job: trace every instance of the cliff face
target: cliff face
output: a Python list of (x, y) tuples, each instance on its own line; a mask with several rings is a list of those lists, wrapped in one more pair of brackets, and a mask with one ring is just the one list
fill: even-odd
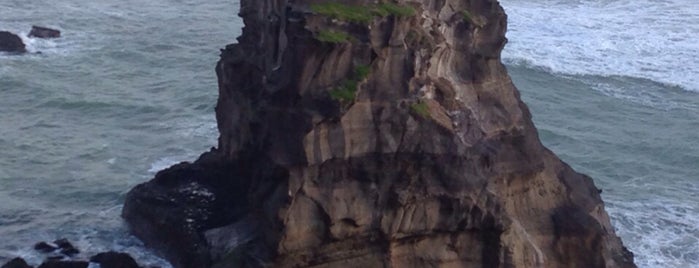
[(225, 48), (216, 69), (219, 79), (219, 96), (216, 112), (220, 134), (218, 147), (191, 164), (186, 162), (159, 173), (153, 181), (134, 188), (128, 195), (123, 214), (135, 234), (158, 249), (178, 267), (255, 267), (263, 265), (277, 267), (634, 267), (633, 258), (615, 234), (596, 188), (589, 177), (577, 173), (541, 145), (529, 113), (498, 57), (505, 43), (506, 16), (496, 0), (409, 0), (393, 3), (364, 0), (327, 1), (313, 0), (242, 0), (240, 14), (246, 24), (238, 43)]

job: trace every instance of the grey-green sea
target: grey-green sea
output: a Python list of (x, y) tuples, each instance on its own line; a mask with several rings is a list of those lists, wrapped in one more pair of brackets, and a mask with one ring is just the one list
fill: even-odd
[[(92, 0), (0, 0), (0, 29), (26, 35), (33, 24), (59, 28), (63, 35), (61, 39), (45, 40), (22, 37), (32, 53), (23, 56), (0, 54), (0, 263), (19, 255), (34, 265), (43, 258), (32, 250), (33, 243), (67, 237), (86, 255), (107, 250), (127, 251), (144, 264), (170, 267), (129, 234), (119, 215), (126, 191), (152, 177), (157, 171), (175, 163), (193, 159), (216, 144), (217, 133), (214, 110), (218, 90), (214, 70), (220, 48), (235, 41), (243, 24), (237, 16), (239, 0), (196, 1), (192, 0)], [(543, 143), (576, 169), (593, 177), (602, 194), (616, 231), (635, 254), (638, 267), (699, 267), (699, 61), (699, 0), (500, 0), (509, 15), (508, 43), (502, 57), (524, 100), (530, 108)]]

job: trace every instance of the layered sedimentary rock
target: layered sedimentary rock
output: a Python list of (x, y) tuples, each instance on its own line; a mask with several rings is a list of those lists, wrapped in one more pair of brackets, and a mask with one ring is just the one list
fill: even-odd
[(614, 233), (598, 191), (589, 177), (575, 172), (541, 144), (527, 108), (499, 59), (505, 43), (506, 15), (496, 0), (434, 0), (383, 2), (363, 0), (329, 1), (242, 0), (240, 14), (246, 24), (238, 43), (226, 47), (217, 66), (219, 93), (216, 114), (220, 134), (218, 146), (193, 163), (183, 163), (158, 173), (153, 181), (137, 186), (128, 194), (123, 215), (135, 234), (162, 253), (177, 267), (634, 267), (633, 258)]

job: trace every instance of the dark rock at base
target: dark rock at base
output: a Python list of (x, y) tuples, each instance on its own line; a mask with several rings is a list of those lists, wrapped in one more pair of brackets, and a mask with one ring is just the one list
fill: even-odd
[(61, 239), (55, 240), (54, 243), (55, 244), (60, 248), (62, 249), (69, 248), (74, 248), (74, 247), (67, 239), (63, 238)]
[(11, 260), (2, 266), (0, 268), (33, 268), (32, 266), (28, 265), (24, 259), (18, 257)]
[(204, 235), (205, 231), (229, 224), (245, 212), (246, 184), (250, 180), (234, 179), (249, 176), (235, 171), (243, 169), (221, 161), (217, 152), (204, 153), (195, 163), (180, 163), (157, 173), (154, 180), (136, 187), (128, 193), (122, 213), (132, 232), (149, 246), (160, 250), (175, 267), (210, 267), (212, 262), (209, 252), (210, 248)]
[(20, 37), (12, 33), (5, 31), (0, 31), (0, 52), (23, 53), (27, 52), (25, 45)]
[(64, 238), (65, 239), (60, 239), (53, 242), (62, 250), (60, 252), (65, 255), (69, 256), (73, 256), (81, 252), (71, 243), (66, 239)]
[(108, 252), (100, 253), (90, 258), (91, 262), (99, 263), (101, 268), (139, 268), (139, 266), (133, 258), (129, 254), (110, 251)]
[(58, 249), (58, 247), (51, 245), (45, 242), (40, 242), (34, 245), (34, 249), (40, 252), (45, 253), (49, 253), (54, 251)]
[(87, 268), (89, 265), (89, 263), (85, 261), (48, 261), (43, 263), (37, 268)]
[(57, 38), (61, 36), (61, 32), (58, 30), (45, 27), (36, 26), (32, 26), (32, 28), (29, 34), (28, 35), (29, 37), (46, 38)]

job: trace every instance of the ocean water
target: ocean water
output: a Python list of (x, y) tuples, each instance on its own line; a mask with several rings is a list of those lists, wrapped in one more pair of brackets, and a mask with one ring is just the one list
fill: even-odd
[[(129, 252), (144, 263), (169, 267), (128, 234), (119, 216), (125, 193), (132, 187), (151, 178), (159, 170), (177, 162), (192, 159), (216, 143), (217, 133), (213, 109), (217, 96), (214, 68), (219, 48), (234, 41), (243, 23), (237, 18), (238, 0), (195, 1), (191, 0), (112, 1), (42, 0), (1, 0), (0, 5), (0, 29), (26, 34), (33, 24), (57, 27), (63, 31), (63, 38), (54, 40), (25, 39), (30, 51), (43, 53), (20, 56), (0, 55), (0, 249), (0, 260), (21, 255), (36, 264), (42, 260), (30, 248), (37, 241), (69, 238), (88, 254), (111, 249)], [(502, 57), (533, 114), (543, 142), (574, 168), (593, 177), (600, 188), (618, 233), (633, 252), (640, 267), (699, 267), (699, 169), (699, 41), (699, 2), (692, 0), (500, 0), (509, 15), (509, 43)]]
[(22, 56), (0, 55), (0, 238), (0, 264), (4, 258), (22, 256), (37, 265), (42, 259), (30, 249), (37, 241), (50, 241), (64, 237), (76, 243), (86, 256), (99, 251), (112, 249), (126, 251), (145, 263), (168, 267), (128, 234), (120, 218), (121, 207), (126, 192), (135, 185), (148, 180), (159, 170), (179, 161), (192, 160), (216, 144), (217, 133), (214, 110), (217, 94), (217, 85), (214, 69), (221, 48), (239, 36), (242, 23), (237, 16), (239, 1), (152, 0), (146, 1), (114, 0), (0, 0), (0, 28), (26, 35), (33, 24), (55, 27), (62, 30), (62, 38), (54, 40), (25, 39), (30, 51), (42, 53)]
[(699, 0), (500, 0), (509, 16), (508, 37), (510, 41), (503, 54), (511, 75), (531, 110), (542, 141), (575, 169), (591, 176), (603, 191), (602, 195), (617, 232), (634, 253), (639, 267), (699, 267), (699, 143), (699, 17)]

